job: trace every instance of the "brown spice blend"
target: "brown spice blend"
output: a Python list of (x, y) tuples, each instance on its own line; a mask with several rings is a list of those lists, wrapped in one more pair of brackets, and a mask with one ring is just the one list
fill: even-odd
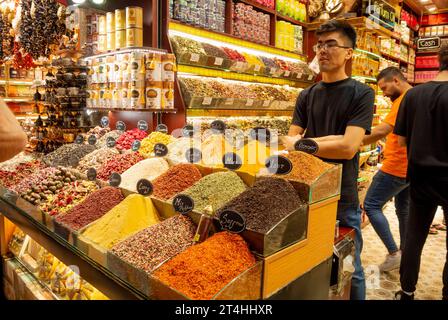
[(318, 158), (312, 155), (299, 151), (291, 151), (286, 157), (292, 162), (293, 166), (292, 171), (287, 175), (281, 177), (285, 179), (298, 181), (303, 182), (307, 184), (311, 184), (321, 175), (328, 170), (334, 165), (326, 163)]

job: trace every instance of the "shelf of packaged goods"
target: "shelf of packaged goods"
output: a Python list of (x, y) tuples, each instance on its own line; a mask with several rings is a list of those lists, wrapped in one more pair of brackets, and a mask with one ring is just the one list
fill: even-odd
[(86, 108), (86, 110), (101, 111), (124, 111), (143, 112), (163, 113), (177, 113), (177, 109), (140, 109), (120, 108)]
[(276, 13), (275, 9), (272, 9), (265, 6), (255, 1), (247, 0), (237, 0), (237, 2), (239, 2), (252, 6), (257, 9), (264, 12), (265, 13), (271, 14), (275, 14)]
[(383, 57), (384, 58), (393, 60), (397, 60), (399, 62), (403, 63), (408, 64), (408, 61), (404, 60), (400, 57), (398, 57), (391, 55), (387, 53), (381, 52), (381, 54)]
[(372, 77), (357, 75), (352, 75), (352, 78), (356, 80), (363, 80), (367, 82), (377, 82), (376, 78)]
[(106, 268), (100, 265), (75, 247), (53, 232), (40, 222), (33, 217), (39, 215), (38, 208), (33, 206), (0, 186), (0, 220), (5, 217), (66, 265), (76, 265), (81, 270), (83, 279), (91, 284), (111, 299), (129, 300), (142, 299), (146, 297), (129, 284), (121, 280)]
[(363, 54), (367, 55), (372, 58), (378, 59), (378, 61), (381, 57), (381, 55), (370, 52), (365, 50), (359, 49), (355, 49), (355, 53)]
[(194, 26), (189, 25), (185, 23), (174, 20), (169, 21), (169, 31), (175, 31), (194, 36), (213, 40), (230, 44), (237, 46), (268, 53), (274, 55), (281, 57), (285, 57), (305, 61), (307, 61), (307, 55), (300, 54), (277, 48), (273, 46), (261, 44), (242, 39), (237, 37), (230, 34), (214, 31)]
[[(129, 47), (125, 48), (112, 51), (105, 52), (90, 56), (85, 57), (82, 59), (87, 60), (89, 60), (97, 58), (105, 57), (114, 55), (135, 52), (144, 52), (166, 54), (167, 52), (166, 50), (162, 49), (155, 48), (149, 47)], [(76, 68), (89, 68), (85, 66), (80, 66), (78, 67), (73, 67)], [(64, 66), (60, 66), (63, 67), (64, 69)]]
[(188, 66), (184, 65), (178, 65), (178, 75), (187, 74), (226, 79), (238, 81), (242, 81), (249, 82), (270, 84), (281, 85), (288, 85), (296, 87), (306, 87), (312, 84), (312, 82), (298, 81), (294, 81), (281, 78), (274, 78), (255, 75), (244, 74), (240, 73), (233, 72), (221, 71), (213, 69), (209, 69), (201, 67)]
[(306, 28), (308, 23), (297, 20), (296, 20), (292, 18), (281, 14), (277, 12), (277, 19), (283, 20), (291, 23), (297, 25), (301, 26)]
[(261, 110), (243, 109), (187, 109), (186, 111), (187, 117), (231, 117), (254, 116), (290, 116), (292, 117), (294, 110), (276, 110), (272, 109), (272, 110), (265, 109)]

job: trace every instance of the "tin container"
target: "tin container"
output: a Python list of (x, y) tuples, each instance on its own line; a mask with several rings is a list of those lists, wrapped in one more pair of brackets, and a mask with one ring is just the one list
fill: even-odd
[(126, 31), (126, 46), (129, 47), (142, 47), (143, 45), (143, 29), (135, 28), (127, 28)]
[(126, 29), (115, 30), (115, 45), (116, 49), (126, 48)]
[(130, 62), (128, 68), (128, 72), (130, 76), (130, 80), (133, 81), (144, 81), (145, 75), (145, 58), (143, 53), (137, 52), (132, 52), (130, 55)]
[(115, 32), (110, 32), (108, 33), (107, 34), (107, 50), (112, 51), (116, 49), (116, 43), (115, 45), (116, 36)]
[(138, 28), (142, 29), (143, 27), (143, 10), (141, 7), (131, 6), (130, 7), (126, 7), (126, 28)]
[(106, 35), (107, 33), (107, 19), (105, 15), (100, 15), (98, 21), (98, 33), (101, 35)]
[(106, 28), (107, 33), (115, 32), (115, 13), (113, 12), (108, 12), (106, 15), (106, 20), (107, 26), (106, 24), (107, 30)]
[(162, 109), (173, 109), (174, 107), (174, 82), (163, 82), (162, 97)]
[(108, 44), (107, 39), (107, 35), (105, 34), (102, 34), (98, 35), (98, 50), (99, 52), (103, 52), (107, 51)]
[(130, 84), (130, 108), (135, 109), (143, 109), (145, 106), (145, 83), (142, 81), (132, 81)]
[(126, 27), (126, 10), (124, 9), (116, 9), (115, 12), (115, 30), (124, 30)]
[(126, 85), (126, 88), (123, 83), (123, 88), (121, 92), (121, 104), (122, 104), (121, 108), (127, 109), (130, 108), (129, 89)]

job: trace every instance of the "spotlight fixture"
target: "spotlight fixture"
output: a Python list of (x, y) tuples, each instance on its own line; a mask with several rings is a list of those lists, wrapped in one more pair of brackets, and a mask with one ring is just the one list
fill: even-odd
[(92, 0), (93, 3), (99, 5), (103, 4), (107, 1), (105, 0)]

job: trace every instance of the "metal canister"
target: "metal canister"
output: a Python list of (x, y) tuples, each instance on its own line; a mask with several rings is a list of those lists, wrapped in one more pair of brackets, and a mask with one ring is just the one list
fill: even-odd
[(162, 81), (162, 58), (161, 54), (155, 53), (148, 53), (146, 54), (145, 55), (145, 80), (147, 81), (154, 82), (152, 81), (158, 82)]
[(129, 70), (130, 78), (131, 81), (144, 81), (145, 75), (145, 71), (144, 54), (139, 52), (132, 52), (130, 56)]
[(121, 96), (120, 98), (122, 106), (121, 108), (126, 108), (124, 109), (130, 108), (130, 104), (129, 93), (130, 91), (128, 87), (124, 85), (124, 83), (123, 82), (123, 87), (121, 91)]
[(126, 31), (126, 46), (129, 47), (142, 47), (143, 45), (143, 29), (139, 28), (127, 28)]
[(175, 58), (174, 54), (167, 54), (162, 56), (162, 81), (170, 82), (174, 82), (175, 80), (175, 70), (176, 72)]
[(100, 15), (98, 21), (98, 33), (101, 35), (106, 35), (107, 33), (107, 19), (105, 15)]
[(134, 6), (130, 6), (132, 7), (126, 7), (126, 28), (138, 28), (142, 29), (143, 27), (143, 8)]
[(146, 86), (145, 90), (146, 94), (146, 100), (145, 104), (147, 109), (160, 109), (161, 107), (162, 95), (162, 83), (160, 82), (146, 82)]
[(102, 34), (98, 35), (98, 50), (99, 52), (103, 52), (107, 51), (108, 44), (107, 39), (107, 35), (105, 34)]
[(115, 30), (115, 45), (116, 49), (126, 48), (126, 29)]
[(116, 49), (115, 40), (115, 32), (110, 32), (108, 33), (107, 34), (107, 50), (112, 51)]
[(107, 33), (114, 32), (115, 32), (115, 13), (113, 12), (108, 12), (106, 15), (107, 30), (106, 28)]
[(174, 83), (172, 82), (165, 82), (163, 83), (162, 96), (162, 109), (173, 109), (174, 107)]
[(124, 9), (116, 9), (115, 12), (115, 30), (124, 30), (126, 27), (126, 10)]

